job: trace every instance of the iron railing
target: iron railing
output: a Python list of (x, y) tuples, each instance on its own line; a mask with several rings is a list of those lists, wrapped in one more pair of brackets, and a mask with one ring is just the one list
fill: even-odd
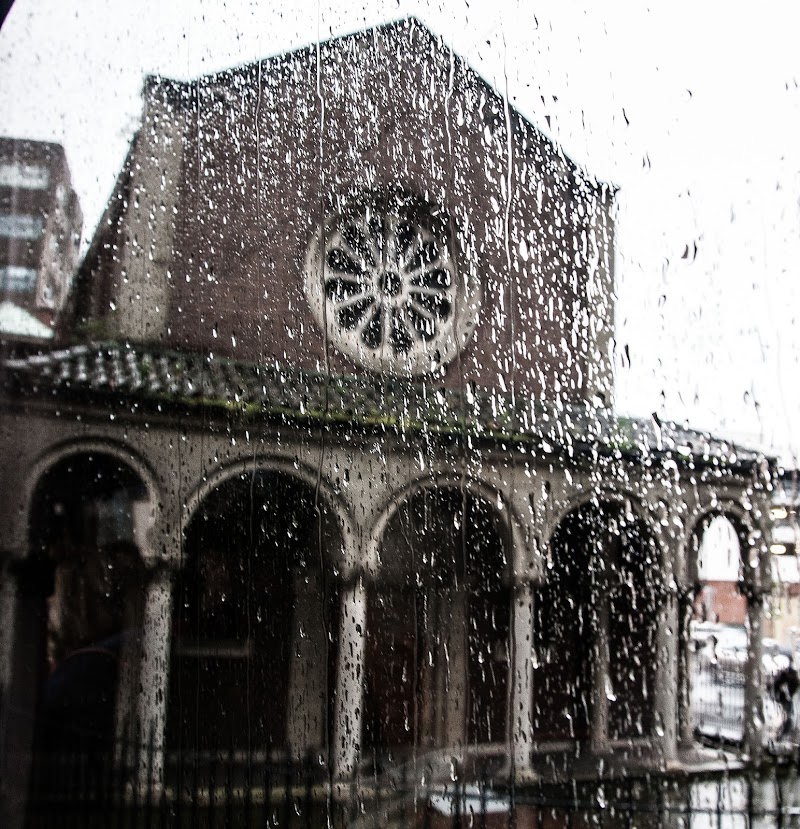
[[(690, 694), (692, 716), (696, 734), (702, 739), (733, 745), (742, 743), (745, 723), (745, 671), (748, 656), (746, 650), (730, 650), (719, 656), (712, 651), (703, 648), (693, 655)], [(763, 690), (761, 698), (765, 749), (784, 754), (794, 749), (800, 737), (800, 721), (797, 696), (781, 683), (782, 666), (773, 660), (765, 658), (762, 667)]]
[[(160, 827), (202, 827), (366, 829), (410, 827), (442, 829), (517, 827), (535, 829), (670, 827), (677, 829), (779, 829), (800, 824), (800, 782), (795, 761), (775, 761), (756, 771), (711, 771), (694, 775), (642, 774), (620, 779), (516, 783), (501, 759), (474, 761), (468, 767), (444, 756), (420, 755), (394, 767), (385, 756), (371, 758), (352, 781), (334, 781), (325, 758), (317, 754), (292, 762), (232, 749), (160, 756), (152, 745), (115, 747), (106, 751), (37, 752), (33, 757), (26, 820), (27, 829), (102, 827), (145, 829)], [(163, 758), (163, 783), (142, 777), (141, 769), (157, 768)]]

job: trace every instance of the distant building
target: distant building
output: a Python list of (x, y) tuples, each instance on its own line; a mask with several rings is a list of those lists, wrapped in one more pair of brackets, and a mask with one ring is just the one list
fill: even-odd
[(771, 511), (771, 518), (774, 523), (771, 540), (772, 566), (772, 595), (769, 607), (769, 617), (766, 630), (767, 634), (785, 645), (800, 647), (800, 559), (798, 553), (800, 498), (798, 491), (798, 470), (785, 470), (777, 481)]
[(67, 295), (77, 263), (82, 226), (82, 216), (77, 195), (73, 189), (63, 148), (58, 144), (5, 137), (0, 139), (0, 339), (6, 342), (41, 342), (53, 339), (55, 321)]
[[(797, 472), (792, 470), (776, 475), (770, 509), (771, 535), (770, 548), (770, 596), (765, 605), (764, 635), (779, 642), (783, 646), (800, 646), (800, 563), (797, 540), (800, 535), (798, 516)], [(725, 517), (719, 516), (710, 524), (698, 551), (697, 590), (692, 614), (696, 621), (742, 626), (746, 624), (748, 609), (748, 600), (744, 590), (744, 571), (739, 539), (735, 528)]]

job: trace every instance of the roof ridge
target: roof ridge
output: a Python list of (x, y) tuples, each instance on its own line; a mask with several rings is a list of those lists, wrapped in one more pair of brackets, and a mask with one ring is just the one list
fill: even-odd
[[(410, 24), (444, 45), (443, 39), (437, 35), (422, 21), (416, 15), (408, 15), (362, 29), (358, 29), (317, 41), (312, 41), (291, 49), (251, 60), (222, 69), (197, 75), (186, 79), (168, 77), (159, 73), (145, 74), (144, 87), (146, 92), (153, 86), (164, 84), (186, 87), (203, 81), (213, 82), (225, 76), (261, 65), (282, 62), (294, 56), (307, 52), (312, 52), (347, 41), (372, 36), (377, 32), (398, 29), (402, 26)], [(454, 50), (448, 46), (451, 51), (456, 54)]]
[(522, 114), (509, 98), (491, 83), (463, 56), (447, 43), (442, 35), (435, 32), (420, 18), (413, 14), (361, 29), (330, 37), (326, 40), (316, 41), (282, 52), (185, 79), (172, 78), (159, 74), (149, 74), (145, 76), (143, 91), (145, 95), (154, 93), (160, 88), (178, 93), (191, 93), (195, 85), (203, 83), (213, 84), (222, 82), (233, 75), (247, 71), (259, 66), (263, 68), (276, 67), (296, 56), (315, 53), (351, 41), (373, 38), (380, 32), (397, 32), (404, 28), (419, 32), (439, 49), (449, 52), (456, 63), (460, 64), (483, 88), (486, 92), (507, 107), (512, 121), (517, 121), (516, 129), (524, 125), (550, 146), (573, 172), (578, 171), (586, 179), (594, 183), (598, 188), (607, 187), (613, 193), (618, 189), (613, 183), (601, 181), (582, 164), (573, 159), (555, 138), (549, 135), (530, 118)]

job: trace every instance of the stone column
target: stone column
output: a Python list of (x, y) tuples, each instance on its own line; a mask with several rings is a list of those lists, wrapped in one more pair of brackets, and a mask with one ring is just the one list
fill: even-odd
[(695, 749), (694, 720), (692, 710), (691, 690), (694, 655), (690, 635), (690, 630), (694, 604), (698, 582), (698, 550), (699, 540), (696, 534), (690, 534), (683, 523), (679, 531), (673, 526), (674, 537), (670, 537), (668, 544), (673, 547), (673, 575), (676, 586), (676, 597), (678, 624), (677, 703), (678, 730), (677, 739), (681, 752), (689, 756)]
[(164, 745), (170, 659), (172, 602), (172, 571), (165, 564), (157, 564), (152, 571), (145, 592), (137, 709), (138, 738), (137, 755), (137, 781), (140, 788), (144, 790), (149, 786), (159, 787), (163, 784), (164, 764)]
[(590, 740), (592, 751), (596, 753), (604, 753), (608, 748), (609, 702), (608, 696), (610, 663), (609, 634), (609, 596), (601, 583), (594, 583), (593, 591), (592, 611), (596, 621), (592, 633), (591, 695), (592, 705), (590, 729)]
[(341, 601), (338, 656), (336, 686), (336, 716), (334, 726), (334, 774), (337, 779), (346, 779), (356, 773), (361, 745), (361, 734), (363, 717), (364, 675), (364, 658), (366, 629), (367, 597), (363, 577), (359, 574), (343, 589)]
[[(747, 597), (748, 627), (748, 659), (745, 667), (744, 706), (744, 730), (743, 737), (744, 749), (751, 760), (757, 760), (762, 754), (764, 735), (763, 694), (763, 642), (764, 586), (759, 570), (760, 565), (750, 571), (750, 584), (746, 577), (743, 589)], [(752, 555), (759, 555), (754, 550)]]
[(511, 664), (511, 678), (512, 685), (510, 699), (509, 724), (511, 730), (512, 756), (515, 772), (530, 772), (532, 758), (534, 697), (533, 676), (534, 632), (534, 583), (525, 577), (516, 577), (513, 594), (513, 622)]
[(694, 655), (689, 634), (695, 593), (694, 587), (680, 586), (678, 600), (678, 612), (680, 627), (680, 636), (678, 670), (678, 738), (681, 751), (688, 752), (693, 750), (695, 741), (693, 716), (691, 706), (691, 687)]
[(677, 585), (674, 580), (676, 549), (664, 538), (660, 547), (660, 574), (659, 605), (657, 610), (655, 686), (654, 690), (655, 726), (654, 742), (664, 760), (668, 763), (674, 761), (677, 755), (678, 729), (678, 671), (680, 626)]

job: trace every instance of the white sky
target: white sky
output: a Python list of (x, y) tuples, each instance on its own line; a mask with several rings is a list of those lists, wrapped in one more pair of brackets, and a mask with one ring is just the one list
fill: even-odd
[[(17, 0), (0, 33), (0, 134), (59, 141), (65, 146), (90, 235), (111, 190), (139, 115), (142, 78), (152, 73), (185, 78), (289, 50), (311, 42), (410, 14), (418, 16), (541, 128), (561, 142), (569, 154), (592, 173), (619, 186), (617, 343), (618, 347), (617, 407), (643, 416), (652, 412), (781, 452), (789, 464), (800, 454), (800, 284), (797, 278), (800, 243), (800, 50), (797, 45), (800, 4), (792, 2), (751, 4), (657, 0), (647, 10), (641, 2), (453, 0), (446, 2), (261, 2), (242, 0), (178, 3), (165, 0)], [(692, 261), (680, 257), (696, 241), (698, 256)]]

